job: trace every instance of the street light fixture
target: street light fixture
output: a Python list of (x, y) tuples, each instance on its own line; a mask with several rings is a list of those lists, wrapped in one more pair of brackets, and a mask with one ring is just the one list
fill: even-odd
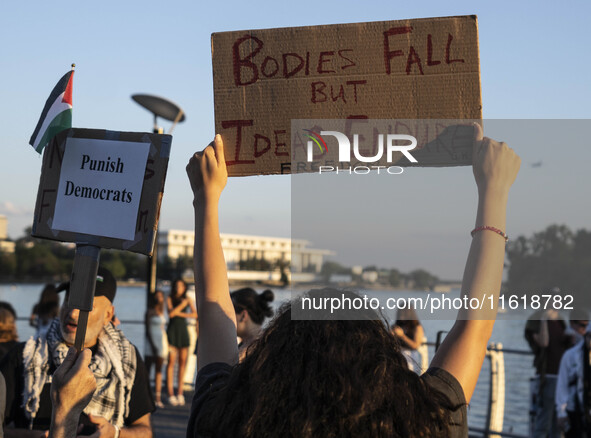
[(186, 119), (184, 111), (176, 104), (169, 100), (158, 96), (145, 94), (135, 94), (131, 96), (134, 101), (152, 113), (154, 120), (154, 132), (158, 132), (159, 128), (157, 122), (157, 116), (173, 122), (168, 134), (171, 134), (177, 123), (183, 122)]
[[(184, 111), (176, 104), (169, 100), (158, 96), (145, 94), (135, 94), (131, 96), (134, 101), (149, 111), (153, 114), (153, 133), (162, 133), (157, 123), (157, 116), (173, 122), (168, 134), (171, 134), (177, 123), (183, 122), (186, 119)], [(147, 298), (155, 292), (156, 284), (156, 277), (158, 238), (158, 230), (156, 230), (155, 247), (152, 254), (148, 259), (147, 288)]]

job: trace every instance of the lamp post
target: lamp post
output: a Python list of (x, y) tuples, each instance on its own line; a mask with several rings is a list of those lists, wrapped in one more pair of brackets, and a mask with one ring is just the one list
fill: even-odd
[[(158, 126), (157, 119), (159, 117), (173, 122), (173, 123), (167, 134), (171, 134), (177, 124), (184, 121), (186, 117), (184, 112), (179, 106), (167, 99), (157, 96), (145, 94), (135, 94), (131, 96), (134, 101), (149, 111), (153, 114), (153, 133), (162, 133), (162, 128)], [(157, 257), (158, 239), (158, 228), (155, 234), (155, 245), (153, 251), (152, 256), (148, 257), (147, 280), (147, 285), (146, 289), (147, 295), (147, 300), (155, 292), (156, 284)]]

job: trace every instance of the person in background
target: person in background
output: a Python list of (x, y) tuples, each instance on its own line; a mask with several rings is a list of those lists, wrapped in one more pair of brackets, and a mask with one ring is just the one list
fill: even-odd
[(18, 344), (18, 336), (16, 324), (16, 314), (12, 305), (6, 302), (0, 302), (0, 360), (16, 345)]
[(161, 397), (162, 381), (162, 366), (168, 354), (168, 340), (166, 330), (166, 319), (164, 315), (164, 303), (165, 299), (163, 291), (157, 290), (148, 298), (148, 307), (145, 316), (145, 331), (147, 340), (144, 354), (147, 371), (149, 377), (152, 364), (154, 364), (155, 370), (155, 405), (160, 408), (164, 407)]
[(6, 397), (6, 385), (4, 377), (0, 371), (0, 438), (4, 438), (4, 426), (3, 428), (4, 420), (5, 409)]
[(565, 329), (565, 334), (571, 338), (570, 343), (570, 347), (574, 346), (580, 342), (585, 334), (587, 327), (589, 323), (589, 312), (585, 309), (574, 308), (576, 309), (571, 310), (569, 314), (569, 326)]
[[(585, 378), (589, 379), (591, 375), (591, 365), (589, 361), (589, 348), (591, 340), (591, 334), (588, 326), (584, 334), (574, 347), (567, 350), (561, 358), (556, 385), (555, 400), (557, 423), (565, 438), (591, 437), (591, 425), (585, 417), (586, 408), (585, 403)], [(585, 315), (573, 315), (580, 318)], [(587, 363), (584, 362), (587, 357)]]
[(8, 310), (13, 316), (16, 322), (17, 318), (17, 315), (15, 310), (13, 306), (8, 302), (4, 301), (0, 301), (0, 308)]
[(401, 344), (401, 351), (407, 360), (409, 368), (419, 375), (422, 372), (421, 357), (418, 350), (423, 343), (424, 335), (424, 330), (419, 320), (415, 310), (411, 308), (397, 310), (397, 319), (391, 331), (399, 340)]
[[(169, 317), (169, 321), (167, 331), (169, 350), (167, 370), (167, 382), (168, 400), (171, 405), (176, 406), (178, 405), (183, 406), (185, 403), (183, 388), (184, 384), (184, 376), (188, 355), (188, 348), (190, 345), (190, 339), (187, 324), (187, 318), (197, 318), (197, 313), (194, 303), (187, 295), (187, 284), (180, 278), (173, 281), (170, 294), (167, 298), (167, 308)], [(178, 362), (177, 382), (178, 386), (176, 396), (174, 392), (174, 365)]]
[[(190, 159), (187, 170), (194, 196), (195, 228), (194, 268), (200, 329), (198, 372), (186, 437), (237, 437), (292, 436), (315, 438), (349, 436), (397, 436), (404, 437), (433, 436), (468, 437), (467, 406), (473, 395), (496, 317), (496, 307), (481, 309), (460, 308), (456, 321), (435, 355), (429, 370), (420, 377), (410, 371), (397, 342), (376, 312), (363, 307), (357, 312), (340, 307), (337, 320), (325, 310), (308, 309), (314, 319), (305, 320), (291, 317), (294, 310), (305, 309), (304, 300), (316, 296), (325, 301), (352, 298), (355, 294), (333, 290), (312, 291), (282, 308), (249, 349), (245, 359), (240, 363), (236, 339), (236, 317), (228, 286), (227, 269), (220, 240), (218, 208), (219, 200), (227, 181), (227, 172), (221, 135), (216, 135), (214, 143)], [(506, 237), (506, 211), (509, 189), (516, 177), (521, 160), (506, 144), (482, 137), (480, 126), (474, 125), (473, 170), (478, 192), (475, 226), (463, 277), (461, 295), (469, 300), (485, 292), (498, 299), (502, 280)]]
[[(81, 418), (86, 428), (80, 435), (112, 436), (151, 438), (150, 416), (154, 408), (144, 363), (136, 347), (117, 329), (111, 324), (117, 287), (115, 278), (107, 269), (99, 267), (95, 282), (95, 292), (92, 309), (89, 313), (84, 347), (93, 352), (89, 366), (95, 377), (98, 388), (87, 405)], [(5, 417), (5, 425), (11, 425), (10, 434), (5, 430), (7, 436), (39, 436), (50, 427), (53, 414), (50, 386), (55, 371), (64, 361), (70, 349), (74, 344), (80, 313), (78, 309), (69, 307), (70, 284), (66, 283), (62, 286), (66, 293), (58, 318), (54, 319), (45, 334), (34, 337), (12, 349), (0, 362), (0, 372), (5, 376), (7, 391)]]
[(37, 329), (36, 334), (41, 335), (45, 333), (49, 327), (53, 319), (57, 317), (59, 312), (59, 299), (56, 287), (52, 284), (46, 284), (42, 291), (38, 302), (33, 307), (29, 320), (29, 324)]
[[(560, 362), (565, 350), (570, 347), (572, 339), (566, 332), (566, 324), (555, 309), (552, 308), (538, 311), (528, 319), (525, 329), (525, 336), (534, 354), (534, 365), (536, 369), (536, 376), (537, 388), (534, 388), (534, 393), (532, 398), (534, 405), (532, 410), (535, 414), (533, 421), (533, 436), (541, 438), (560, 438), (560, 431), (556, 420), (555, 397), (556, 385)], [(555, 287), (550, 293), (554, 294), (559, 292)]]
[(237, 325), (237, 334), (241, 339), (239, 346), (240, 356), (242, 359), (246, 352), (247, 348), (258, 338), (262, 330), (262, 326), (265, 319), (273, 316), (273, 311), (269, 304), (274, 300), (274, 293), (270, 290), (266, 290), (259, 295), (253, 288), (243, 288), (231, 293), (231, 297), (236, 315)]

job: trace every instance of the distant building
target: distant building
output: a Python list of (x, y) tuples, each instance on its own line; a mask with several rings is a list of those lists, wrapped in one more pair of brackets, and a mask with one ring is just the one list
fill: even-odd
[(361, 266), (353, 266), (351, 269), (352, 274), (354, 275), (358, 275), (360, 276), (363, 272), (363, 267)]
[(13, 253), (15, 249), (15, 243), (6, 239), (8, 239), (7, 231), (7, 227), (8, 221), (6, 215), (0, 215), (0, 252)]
[(10, 241), (6, 240), (0, 240), (0, 252), (9, 253), (14, 253), (15, 249), (15, 242)]
[[(320, 273), (325, 256), (332, 255), (332, 251), (319, 249), (309, 248), (309, 242), (304, 240), (294, 240), (287, 238), (282, 238), (220, 233), (222, 247), (228, 270), (240, 270), (240, 263), (252, 260), (264, 260), (275, 266), (281, 261), (288, 264), (292, 273), (308, 272), (313, 273)], [(158, 260), (162, 261), (165, 257), (176, 259), (182, 256), (193, 257), (194, 232), (182, 230), (159, 231), (158, 238)]]
[(332, 274), (329, 279), (330, 284), (331, 283), (338, 283), (336, 284), (343, 283), (348, 284), (352, 282), (353, 279), (351, 274)]
[(8, 236), (7, 235), (7, 227), (8, 221), (6, 216), (4, 215), (0, 215), (0, 240), (6, 240)]
[(364, 282), (371, 283), (375, 283), (378, 279), (379, 275), (377, 271), (373, 270), (367, 270), (369, 271), (364, 271), (362, 274), (362, 278)]

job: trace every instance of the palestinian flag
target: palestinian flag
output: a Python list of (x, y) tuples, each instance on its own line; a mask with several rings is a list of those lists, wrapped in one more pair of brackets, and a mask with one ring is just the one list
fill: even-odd
[(72, 69), (61, 78), (54, 88), (46, 102), (37, 125), (29, 143), (39, 154), (43, 149), (56, 134), (72, 126), (72, 85), (74, 69)]

